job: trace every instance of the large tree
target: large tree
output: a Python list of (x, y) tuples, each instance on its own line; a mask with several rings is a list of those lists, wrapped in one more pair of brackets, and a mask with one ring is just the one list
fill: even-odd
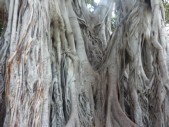
[[(92, 0), (5, 0), (0, 0), (1, 10), (6, 10), (8, 18), (6, 26), (5, 33), (1, 35), (0, 46), (0, 106), (1, 110), (0, 119), (1, 126), (8, 127), (85, 127), (169, 127), (169, 83), (167, 61), (167, 43), (165, 27), (165, 15), (162, 0), (102, 0), (98, 5)], [(112, 33), (112, 11), (115, 3), (116, 26)], [(86, 7), (86, 2), (91, 4), (94, 9), (92, 12)]]

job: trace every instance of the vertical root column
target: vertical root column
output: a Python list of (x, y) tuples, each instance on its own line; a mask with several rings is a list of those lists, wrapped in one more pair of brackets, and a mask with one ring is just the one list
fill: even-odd
[(78, 97), (77, 90), (77, 85), (80, 84), (78, 77), (78, 68), (79, 64), (78, 63), (78, 59), (76, 58), (77, 57), (69, 53), (68, 55), (71, 59), (72, 60), (68, 59), (69, 64), (68, 71), (68, 82), (66, 83), (69, 83), (70, 80), (70, 84), (68, 84), (66, 85), (70, 85), (71, 101), (71, 112), (70, 117), (65, 127), (80, 127), (80, 122), (78, 114), (79, 114), (78, 111), (78, 100), (77, 95)]
[[(110, 67), (109, 70), (109, 93), (107, 109), (106, 126), (107, 127), (112, 127), (112, 125), (117, 126), (117, 122), (119, 126), (124, 127), (136, 127), (136, 124), (130, 120), (127, 116), (123, 111), (121, 108), (120, 103), (119, 105), (118, 94), (117, 84), (118, 86), (117, 78), (118, 80), (117, 76), (117, 72), (115, 67)], [(115, 120), (113, 122), (111, 116), (111, 115), (113, 116)]]

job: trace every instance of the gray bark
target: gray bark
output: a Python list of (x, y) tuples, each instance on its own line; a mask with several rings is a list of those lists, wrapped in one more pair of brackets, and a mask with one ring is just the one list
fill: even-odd
[[(84, 0), (21, 0), (8, 0), (4, 2), (1, 0), (0, 3), (6, 4), (6, 9), (8, 13), (8, 20), (6, 29), (1, 41), (0, 58), (0, 111), (6, 111), (6, 113), (0, 112), (2, 117), (0, 117), (1, 126), (8, 127), (91, 127), (150, 127), (169, 127), (169, 103), (168, 94), (169, 86), (167, 60), (167, 46), (166, 42), (163, 6), (161, 0), (118, 0), (114, 1), (110, 0), (103, 0), (95, 9), (93, 13), (89, 12), (87, 8)], [(110, 17), (114, 2), (116, 2), (117, 26), (110, 36)]]

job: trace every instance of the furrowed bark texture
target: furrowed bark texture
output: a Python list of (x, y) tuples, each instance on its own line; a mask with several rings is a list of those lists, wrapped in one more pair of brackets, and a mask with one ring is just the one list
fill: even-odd
[[(162, 0), (102, 0), (92, 13), (89, 11), (84, 0), (5, 0), (6, 7), (8, 18), (7, 26), (1, 40), (0, 59), (0, 111), (2, 117), (0, 117), (1, 124), (5, 127), (95, 127), (169, 127), (169, 100), (168, 95), (169, 85), (167, 59), (167, 46), (165, 26), (164, 21), (165, 21), (164, 8), (162, 4)], [(110, 28), (111, 20), (111, 14), (114, 2), (116, 5), (116, 10), (117, 20), (115, 29), (112, 34)]]

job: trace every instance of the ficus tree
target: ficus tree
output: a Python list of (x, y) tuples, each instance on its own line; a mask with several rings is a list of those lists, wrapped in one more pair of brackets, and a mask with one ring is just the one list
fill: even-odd
[[(102, 0), (98, 5), (92, 0), (11, 0), (0, 0), (0, 7), (4, 14), (5, 19), (4, 28), (0, 40), (0, 125), (6, 127), (104, 127), (169, 127), (169, 83), (167, 57), (168, 52), (166, 31), (165, 28), (165, 14), (162, 0)], [(116, 21), (112, 32), (112, 11), (115, 9)], [(94, 7), (91, 12), (87, 7), (87, 3)]]

